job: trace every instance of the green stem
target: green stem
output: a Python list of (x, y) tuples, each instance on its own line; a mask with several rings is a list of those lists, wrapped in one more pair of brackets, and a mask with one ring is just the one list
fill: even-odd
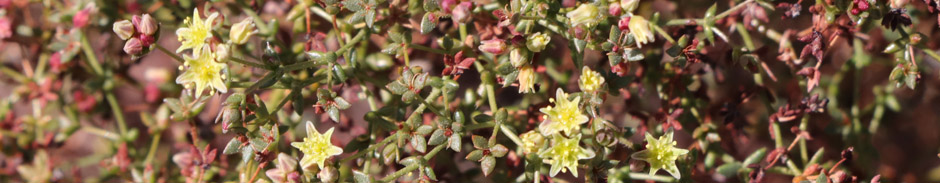
[(271, 70), (262, 64), (249, 61), (240, 58), (234, 57), (229, 57), (229, 60), (233, 61), (240, 64), (252, 67), (265, 69), (267, 70)]
[(144, 164), (147, 165), (151, 164), (152, 161), (154, 157), (160, 141), (162, 136), (162, 132), (155, 132), (155, 135), (152, 140), (150, 148), (145, 159)]
[(409, 47), (424, 51), (441, 54), (444, 55), (449, 55), (448, 51), (437, 49), (432, 48), (417, 44), (409, 43)]
[(747, 30), (744, 26), (743, 24), (736, 24), (736, 28), (738, 33), (741, 35), (742, 39), (743, 40), (748, 51), (754, 51), (757, 49), (756, 48)]
[[(420, 167), (421, 163), (415, 163), (406, 167), (395, 172), (391, 175), (387, 176), (380, 180), (380, 182), (391, 182), (404, 175), (408, 174), (417, 169)], [(425, 161), (428, 161), (445, 147), (447, 147), (443, 144), (437, 146), (428, 153), (425, 155), (423, 157)]]
[(394, 139), (397, 139), (397, 135), (399, 135), (399, 133), (395, 133), (387, 137), (378, 143), (370, 146), (367, 149), (359, 151), (355, 154), (351, 156), (344, 158), (339, 161), (342, 165), (356, 159), (364, 155), (373, 151), (377, 148), (382, 147), (386, 144), (390, 142)]
[(29, 78), (12, 69), (5, 66), (1, 66), (3, 67), (0, 67), (0, 72), (2, 72), (6, 75), (11, 77), (21, 83), (27, 83), (31, 80)]
[(106, 97), (114, 115), (115, 120), (118, 122), (119, 131), (123, 139), (124, 138), (129, 138), (125, 135), (127, 135), (127, 129), (126, 124), (121, 107), (118, 105), (117, 100), (115, 96), (112, 91), (106, 91)]
[(89, 133), (100, 136), (101, 137), (115, 141), (119, 140), (120, 139), (119, 135), (113, 133), (113, 132), (102, 129), (86, 125), (81, 128), (81, 130), (82, 130)]
[(164, 47), (158, 44), (153, 44), (157, 49), (158, 50), (169, 56), (180, 63), (185, 63), (185, 60), (181, 57), (179, 56), (175, 53), (170, 51)]
[(675, 182), (676, 180), (672, 177), (665, 176), (659, 175), (652, 175), (645, 173), (630, 172), (629, 175), (631, 179), (640, 180), (648, 180), (660, 182)]
[(83, 34), (81, 38), (81, 43), (82, 49), (84, 53), (88, 60), (87, 60), (89, 65), (97, 75), (99, 75), (103, 74), (103, 70), (100, 65), (99, 61), (96, 56), (92, 47), (87, 38), (87, 35)]

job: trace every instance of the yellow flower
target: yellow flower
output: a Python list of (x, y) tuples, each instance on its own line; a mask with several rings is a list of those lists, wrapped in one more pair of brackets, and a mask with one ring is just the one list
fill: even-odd
[(646, 19), (641, 16), (632, 16), (628, 25), (630, 30), (634, 35), (636, 45), (641, 48), (642, 44), (646, 44), (651, 42), (655, 40), (654, 34), (650, 31), (649, 27), (649, 23)]
[(567, 13), (566, 15), (569, 19), (572, 27), (578, 26), (579, 25), (583, 25), (590, 28), (597, 24), (600, 19), (599, 16), (599, 12), (598, 8), (594, 5), (589, 3), (585, 3), (580, 5), (577, 9)]
[(637, 152), (631, 155), (632, 158), (650, 162), (650, 175), (654, 175), (659, 169), (663, 169), (678, 179), (681, 177), (680, 173), (675, 162), (681, 154), (682, 155), (687, 154), (689, 151), (685, 149), (675, 148), (676, 143), (673, 139), (673, 132), (671, 131), (663, 136), (660, 136), (658, 140), (654, 138), (648, 133), (645, 136), (646, 140), (648, 143), (645, 150)]
[(583, 148), (578, 144), (581, 138), (581, 134), (574, 135), (572, 138), (566, 138), (560, 134), (556, 134), (552, 136), (554, 143), (550, 146), (552, 147), (539, 152), (539, 156), (545, 159), (550, 159), (549, 164), (551, 164), (550, 172), (550, 176), (553, 177), (561, 171), (567, 172), (569, 169), (576, 178), (578, 175), (577, 170), (578, 160), (583, 159), (588, 159), (592, 158), (596, 155), (592, 150)]
[(223, 69), (225, 69), (226, 65), (222, 63), (216, 62), (214, 54), (209, 51), (207, 47), (202, 47), (201, 51), (194, 52), (195, 58), (191, 57), (188, 55), (184, 55), (185, 62), (184, 62), (185, 70), (176, 80), (177, 83), (183, 85), (187, 88), (195, 87), (196, 97), (198, 98), (206, 88), (210, 88), (210, 95), (212, 94), (213, 89), (222, 93), (227, 93), (227, 88), (224, 81)]
[(208, 16), (208, 18), (204, 20), (200, 17), (198, 9), (195, 9), (192, 17), (187, 17), (184, 21), (187, 27), (177, 29), (176, 33), (181, 44), (181, 46), (175, 51), (178, 53), (186, 49), (193, 49), (194, 55), (199, 55), (200, 48), (206, 45), (206, 39), (214, 37), (211, 32), (213, 21), (218, 17), (218, 13), (214, 12)]
[(526, 42), (526, 46), (530, 51), (537, 52), (541, 52), (551, 40), (550, 36), (546, 34), (542, 34), (543, 33), (539, 32), (536, 33), (529, 36), (527, 41)]
[(598, 72), (591, 70), (588, 66), (584, 66), (581, 75), (579, 79), (579, 85), (582, 91), (589, 92), (594, 92), (602, 87), (605, 80)]
[(534, 92), (534, 86), (536, 78), (536, 74), (533, 68), (529, 65), (526, 65), (520, 68), (519, 67), (519, 72), (517, 76), (517, 80), (519, 81), (519, 93), (530, 93)]
[(628, 13), (632, 14), (632, 10), (633, 11), (638, 7), (640, 0), (620, 0), (620, 3), (619, 3), (623, 11)]
[(546, 136), (556, 134), (561, 131), (568, 135), (571, 135), (579, 130), (581, 124), (588, 122), (588, 116), (584, 115), (579, 107), (580, 99), (580, 95), (573, 100), (568, 101), (568, 94), (559, 88), (556, 91), (555, 99), (550, 99), (550, 102), (555, 103), (554, 107), (550, 106), (540, 109), (540, 112), (544, 113), (546, 116), (539, 126), (539, 129), (542, 134)]
[(307, 137), (305, 137), (303, 142), (295, 142), (291, 143), (292, 146), (300, 150), (304, 155), (300, 163), (302, 168), (311, 167), (315, 162), (320, 169), (323, 169), (324, 161), (329, 158), (336, 155), (342, 154), (343, 150), (339, 147), (331, 144), (331, 137), (334, 129), (331, 128), (322, 134), (317, 131), (313, 123), (309, 121), (306, 122)]
[(520, 137), (523, 143), (523, 152), (527, 154), (533, 153), (537, 153), (541, 148), (543, 144), (545, 137), (538, 132), (534, 130), (527, 132), (520, 135)]

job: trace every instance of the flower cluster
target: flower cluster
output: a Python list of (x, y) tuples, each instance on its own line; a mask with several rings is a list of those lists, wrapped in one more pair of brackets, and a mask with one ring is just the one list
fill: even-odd
[(148, 14), (141, 15), (143, 16), (134, 15), (131, 20), (122, 20), (114, 23), (112, 28), (113, 32), (117, 34), (119, 38), (126, 41), (123, 49), (125, 53), (137, 56), (148, 53), (152, 45), (155, 44), (158, 35), (159, 25), (153, 17)]

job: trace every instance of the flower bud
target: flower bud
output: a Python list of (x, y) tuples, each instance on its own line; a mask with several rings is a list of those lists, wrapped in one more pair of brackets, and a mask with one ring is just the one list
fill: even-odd
[(139, 21), (135, 23), (136, 30), (141, 33), (150, 36), (148, 35), (153, 35), (159, 28), (157, 23), (155, 19), (153, 19), (149, 14), (145, 14), (138, 19), (136, 19), (139, 16), (134, 16), (135, 20)]
[(498, 55), (503, 53), (506, 51), (507, 47), (503, 40), (499, 39), (490, 39), (492, 40), (483, 41), (483, 42), (478, 48), (482, 51), (487, 52)]
[(132, 38), (126, 42), (123, 49), (125, 52), (126, 53), (130, 55), (137, 55), (141, 53), (143, 48), (143, 45), (142, 45), (140, 40), (136, 38)]
[(513, 48), (510, 52), (510, 63), (515, 67), (520, 67), (525, 65), (529, 62), (528, 53), (529, 52), (524, 49), (520, 48)]
[(531, 51), (536, 52), (541, 52), (551, 40), (551, 37), (545, 34), (540, 33), (542, 32), (537, 32), (537, 33), (530, 35), (526, 43), (526, 47)]
[(618, 29), (622, 31), (630, 30), (629, 29), (629, 25), (631, 17), (627, 16), (622, 18), (618, 21)]
[(320, 180), (327, 183), (334, 182), (338, 179), (338, 173), (337, 169), (331, 166), (324, 166), (321, 170), (317, 175)]
[(0, 16), (0, 39), (8, 38), (12, 36), (12, 20), (9, 19), (5, 16)]
[(622, 11), (622, 9), (619, 3), (615, 2), (614, 2), (610, 4), (608, 8), (608, 13), (613, 16), (617, 16), (621, 15)]
[(470, 2), (463, 2), (454, 7), (454, 8), (451, 12), (453, 20), (456, 22), (461, 23), (466, 23), (470, 20), (471, 16), (470, 17), (472, 7), (472, 3)]
[(620, 3), (619, 3), (622, 9), (625, 13), (630, 13), (636, 9), (638, 7), (640, 0), (621, 0)]
[(233, 43), (241, 45), (241, 44), (245, 44), (254, 32), (255, 27), (252, 21), (246, 18), (240, 22), (233, 25), (230, 34), (230, 39)]
[(73, 18), (72, 16), (73, 27), (77, 28), (81, 28), (87, 25), (89, 21), (92, 8), (86, 8), (82, 10), (81, 10), (74, 14)]
[(231, 54), (230, 47), (232, 47), (228, 44), (218, 44), (216, 47), (215, 54), (215, 58), (217, 62), (226, 62), (229, 58)]
[(135, 32), (135, 30), (134, 26), (131, 21), (125, 20), (120, 20), (122, 21), (115, 22), (113, 25), (113, 31), (117, 34), (120, 39), (125, 40), (129, 39)]
[(567, 13), (566, 15), (569, 19), (572, 27), (580, 25), (584, 25), (584, 26), (589, 28), (595, 26), (598, 22), (599, 18), (599, 14), (598, 9), (595, 5), (589, 3), (585, 3), (580, 5), (577, 9)]

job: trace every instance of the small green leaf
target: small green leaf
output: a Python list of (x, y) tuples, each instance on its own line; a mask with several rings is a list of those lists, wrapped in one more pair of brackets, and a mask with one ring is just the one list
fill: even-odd
[(425, 137), (420, 135), (413, 135), (411, 141), (412, 146), (414, 147), (416, 151), (424, 153), (425, 152), (426, 152), (427, 143)]
[(423, 136), (431, 133), (434, 128), (428, 125), (421, 125), (415, 130), (416, 134), (422, 135)]
[(476, 135), (473, 135), (471, 139), (472, 139), (473, 146), (478, 149), (488, 149), (488, 141), (484, 137)]
[(241, 143), (237, 138), (231, 138), (233, 139), (229, 141), (223, 151), (223, 154), (227, 154), (225, 155), (237, 153), (241, 151), (240, 147)]
[(408, 87), (399, 82), (392, 82), (387, 85), (386, 84), (386, 88), (394, 94), (398, 94), (400, 95), (408, 91)]
[(434, 15), (430, 12), (427, 12), (422, 18), (422, 20), (420, 24), (420, 33), (422, 34), (426, 34), (433, 30), (435, 28), (436, 24), (436, 19)]
[(448, 141), (449, 143), (449, 148), (457, 152), (460, 152), (462, 143), (460, 142), (462, 141), (460, 136), (455, 134), (455, 135), (450, 136)]
[(355, 183), (371, 183), (371, 177), (366, 174), (362, 172), (353, 170), (354, 179)]
[(473, 150), (475, 151), (471, 151), (466, 157), (467, 160), (474, 161), (480, 161), (483, 157), (483, 151), (481, 150)]
[(743, 161), (743, 165), (749, 165), (759, 163), (761, 159), (762, 160), (766, 153), (766, 148), (761, 148), (754, 152), (750, 155)]
[(491, 153), (496, 157), (503, 157), (508, 152), (508, 148), (502, 145), (503, 144), (498, 144), (491, 148), (490, 149)]
[(442, 129), (436, 129), (431, 135), (428, 142), (428, 145), (438, 145), (444, 143), (444, 142), (447, 138), (448, 137), (444, 136), (444, 130)]
[(337, 97), (333, 99), (336, 106), (338, 108), (342, 110), (343, 110), (347, 109), (351, 107), (351, 104), (344, 99), (345, 98), (339, 97)]
[(628, 48), (624, 50), (624, 52), (623, 57), (628, 61), (634, 62), (632, 61), (641, 61), (646, 58), (645, 57), (641, 51), (640, 49)]
[(494, 169), (496, 163), (495, 158), (496, 157), (490, 156), (485, 156), (482, 161), (481, 164), (482, 171), (484, 172), (484, 176), (488, 176)]

